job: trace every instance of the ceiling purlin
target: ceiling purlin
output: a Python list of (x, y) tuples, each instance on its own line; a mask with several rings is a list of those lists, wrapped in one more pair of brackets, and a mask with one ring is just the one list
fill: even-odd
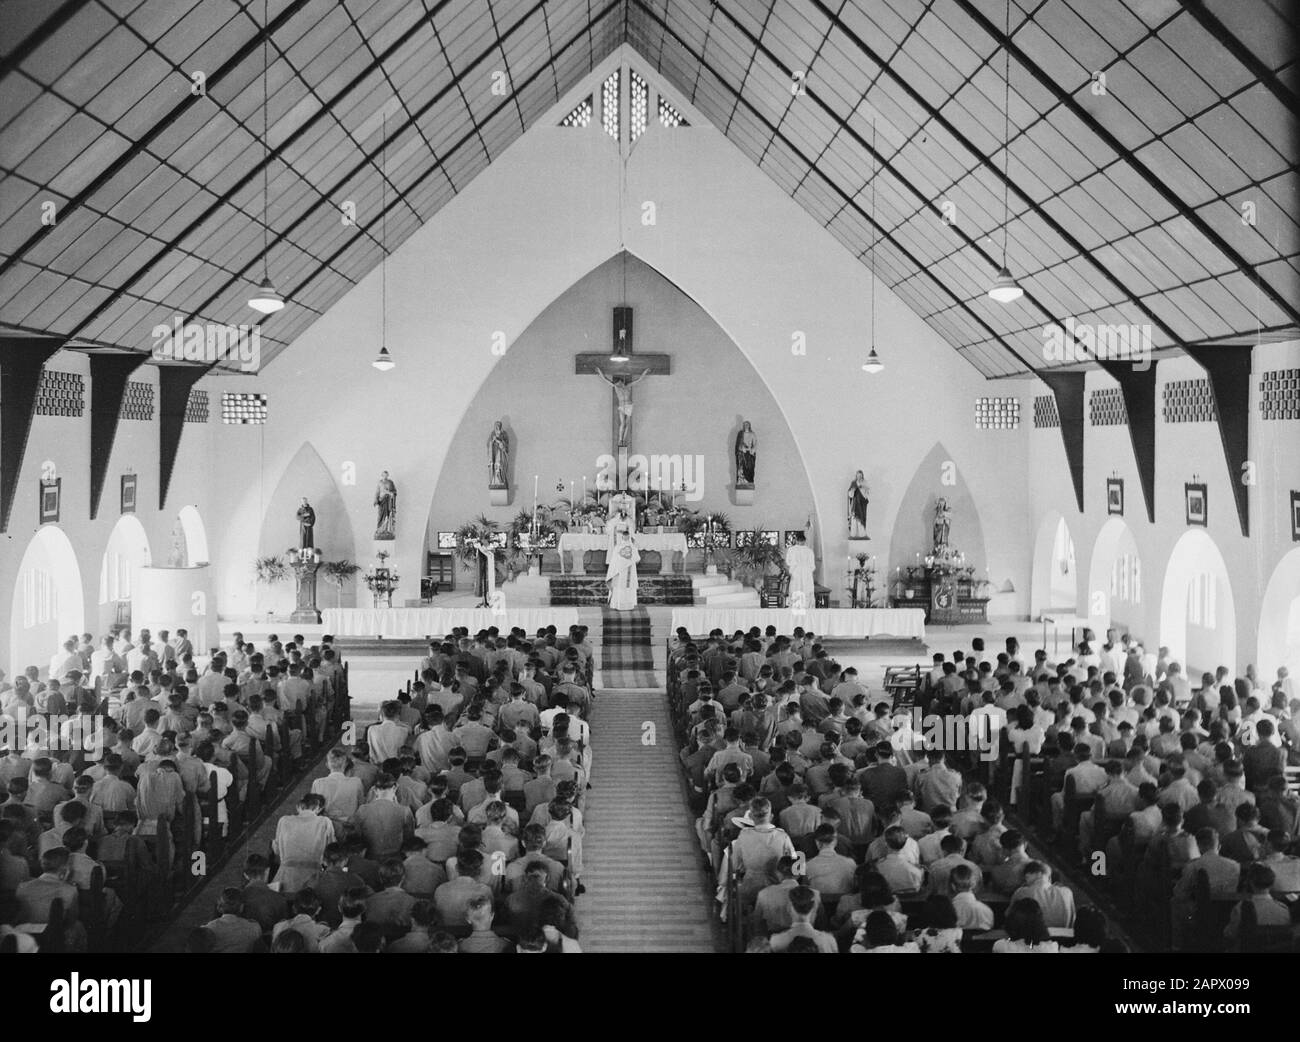
[(1202, 0), (1182, 0), (1184, 10), (1221, 44), (1250, 74), (1256, 81), (1262, 84), (1295, 116), (1300, 116), (1300, 100), (1294, 92), (1211, 12), (1207, 8)]
[[(1112, 285), (1158, 329), (1176, 343), (1183, 339), (1156, 315), (1087, 248), (1004, 173), (991, 158), (973, 144), (959, 129), (900, 76), (864, 41), (820, 0), (812, 0), (813, 4), (836, 25), (852, 44), (905, 91), (914, 103), (924, 108), (928, 116), (947, 132), (1002, 184), (1035, 213), (1066, 243), (1076, 256), (1086, 261), (1108, 282)], [(995, 272), (1000, 266), (999, 261), (991, 256), (971, 237), (959, 232), (969, 248), (974, 248)], [(1042, 312), (1049, 321), (1059, 326), (1063, 325), (1026, 287), (1024, 297)], [(937, 211), (937, 201), (925, 199), (926, 208)], [(813, 96), (813, 90), (809, 86), (808, 95)]]
[[(626, 0), (610, 0), (587, 25), (578, 30), (560, 48), (553, 50), (547, 62), (540, 66), (521, 83), (517, 85), (512, 93), (516, 95), (540, 76), (553, 68), (558, 58), (571, 48), (593, 27), (602, 21), (623, 4)], [(466, 143), (480, 135), (483, 127), (502, 110), (509, 107), (513, 100), (511, 96), (506, 96), (483, 120), (474, 122), (451, 149), (447, 150), (438, 161), (420, 174), (407, 189), (412, 190), (443, 167), (447, 160), (453, 158)], [(300, 294), (304, 288), (328, 269), (332, 263), (350, 247), (352, 243), (345, 243), (289, 291), (291, 296)], [(372, 220), (372, 224), (378, 222), (388, 210), (396, 206), (399, 200), (393, 200)], [(468, 67), (467, 72), (487, 57), (495, 45)]]
[[(187, 91), (182, 101), (110, 163), (78, 193), (62, 205), (59, 218), (65, 222), (69, 214), (87, 202), (194, 105), (206, 96)], [(206, 79), (208, 92), (237, 69), (254, 54), (264, 38), (280, 29), (308, 4), (310, 0), (292, 0), (269, 25), (257, 33)], [(0, 263), (0, 277), (6, 273), (33, 248), (53, 226), (44, 226), (31, 235)]]
[(1226, 239), (1143, 162), (1071, 95), (1065, 91), (996, 26), (969, 0), (954, 0), (966, 15), (991, 37), (998, 46), (1006, 48), (1014, 60), (1028, 72), (1045, 89), (1049, 91), (1057, 102), (1079, 120), (1140, 177), (1219, 251), (1228, 262), (1247, 278), (1275, 305), (1294, 321), (1300, 324), (1300, 310), (1260, 274)]
[(832, 191), (857, 213), (859, 217), (874, 227), (883, 239), (889, 241), (918, 272), (924, 274), (980, 327), (1011, 356), (1024, 372), (1032, 372), (1032, 366), (996, 331), (948, 286), (929, 272), (929, 268), (913, 255), (909, 249), (877, 224), (845, 190), (826, 174), (756, 108), (743, 96), (743, 92), (735, 90), (710, 65), (707, 60), (641, 0), (630, 0), (649, 18), (656, 23), (662, 32), (672, 37), (683, 50), (703, 69), (707, 69), (737, 101), (777, 139), (806, 165), (817, 173)]
[[(386, 147), (454, 90), (458, 90), (465, 77), (487, 59), (501, 43), (495, 40), (466, 66), (464, 70), (418, 109), (408, 114), (395, 129), (340, 177), (328, 192), (322, 193), (321, 200), (303, 212), (281, 231), (273, 233), (276, 241), (287, 239), (311, 218), (323, 203), (330, 205), (329, 200), (370, 164), (375, 163)], [(200, 314), (232, 286), (255, 270), (260, 259), (260, 252), (235, 276), (225, 281), (194, 309), (195, 316)], [(356, 243), (357, 239), (349, 239), (321, 262), (315, 270), (288, 291), (290, 297), (299, 295), (303, 287), (315, 279)], [(463, 138), (454, 149), (444, 152), (406, 188), (408, 194), (444, 166), (464, 142)], [(368, 225), (358, 224), (357, 228), (373, 238), (372, 228), (377, 228), (380, 218), (394, 208), (405, 204), (404, 195), (396, 194)], [(547, 0), (539, 0), (500, 39), (506, 39), (525, 23)], [(477, 136), (482, 124), (475, 122), (470, 136)], [(621, 0), (612, 0), (611, 8)]]
[[(201, 227), (258, 177), (266, 167), (277, 160), (318, 122), (328, 117), (375, 70), (376, 66), (408, 42), (422, 26), (423, 22), (417, 21), (391, 44), (375, 61), (341, 88), (334, 98), (319, 108), (288, 135), (282, 143), (262, 157), (224, 193), (217, 198), (130, 275), (76, 326), (69, 335), (75, 337), (99, 317), (127, 291), (139, 282), (165, 260), (191, 235)], [(430, 16), (434, 16), (452, 0), (444, 0)], [(212, 301), (208, 300), (195, 311), (200, 311)]]

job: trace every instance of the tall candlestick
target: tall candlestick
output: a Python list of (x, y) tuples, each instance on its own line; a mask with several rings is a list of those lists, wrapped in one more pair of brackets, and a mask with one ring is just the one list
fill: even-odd
[(570, 480), (570, 510), (572, 514), (574, 506), (574, 499), (575, 483), (573, 479)]
[(587, 497), (587, 479), (584, 473), (583, 481), (584, 499), (584, 504)]

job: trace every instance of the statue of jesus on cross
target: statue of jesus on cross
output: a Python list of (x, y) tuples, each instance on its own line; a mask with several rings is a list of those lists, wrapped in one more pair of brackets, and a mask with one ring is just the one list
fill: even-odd
[(613, 388), (617, 399), (618, 424), (617, 435), (617, 448), (628, 448), (628, 439), (633, 411), (633, 405), (631, 388), (652, 372), (649, 368), (644, 369), (640, 375), (634, 379), (623, 377), (608, 378), (600, 367), (595, 367), (595, 373)]

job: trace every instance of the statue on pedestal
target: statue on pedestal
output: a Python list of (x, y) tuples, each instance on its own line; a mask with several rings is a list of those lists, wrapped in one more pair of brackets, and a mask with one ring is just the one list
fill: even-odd
[(508, 488), (507, 480), (510, 449), (508, 433), (504, 429), (502, 421), (497, 420), (488, 440), (489, 458), (489, 488)]
[(304, 549), (314, 549), (314, 525), (316, 521), (316, 513), (309, 503), (307, 497), (302, 497), (301, 504), (296, 514), (300, 529), (299, 548)]
[(375, 492), (374, 504), (377, 508), (377, 521), (374, 540), (395, 540), (395, 533), (397, 502), (397, 490), (395, 484), (389, 477), (388, 471), (383, 471)]

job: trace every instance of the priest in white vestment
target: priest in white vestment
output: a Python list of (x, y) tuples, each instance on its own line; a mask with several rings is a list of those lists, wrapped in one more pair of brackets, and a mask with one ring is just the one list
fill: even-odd
[(640, 556), (633, 538), (633, 524), (626, 511), (621, 509), (610, 518), (607, 525), (608, 543), (606, 580), (610, 586), (610, 608), (622, 611), (629, 610), (637, 606), (637, 579), (636, 566)]
[(807, 546), (805, 534), (799, 532), (795, 537), (795, 542), (786, 549), (786, 564), (790, 574), (789, 595), (789, 606), (794, 609), (806, 610), (812, 608), (815, 602), (814, 580), (815, 558), (813, 550)]

